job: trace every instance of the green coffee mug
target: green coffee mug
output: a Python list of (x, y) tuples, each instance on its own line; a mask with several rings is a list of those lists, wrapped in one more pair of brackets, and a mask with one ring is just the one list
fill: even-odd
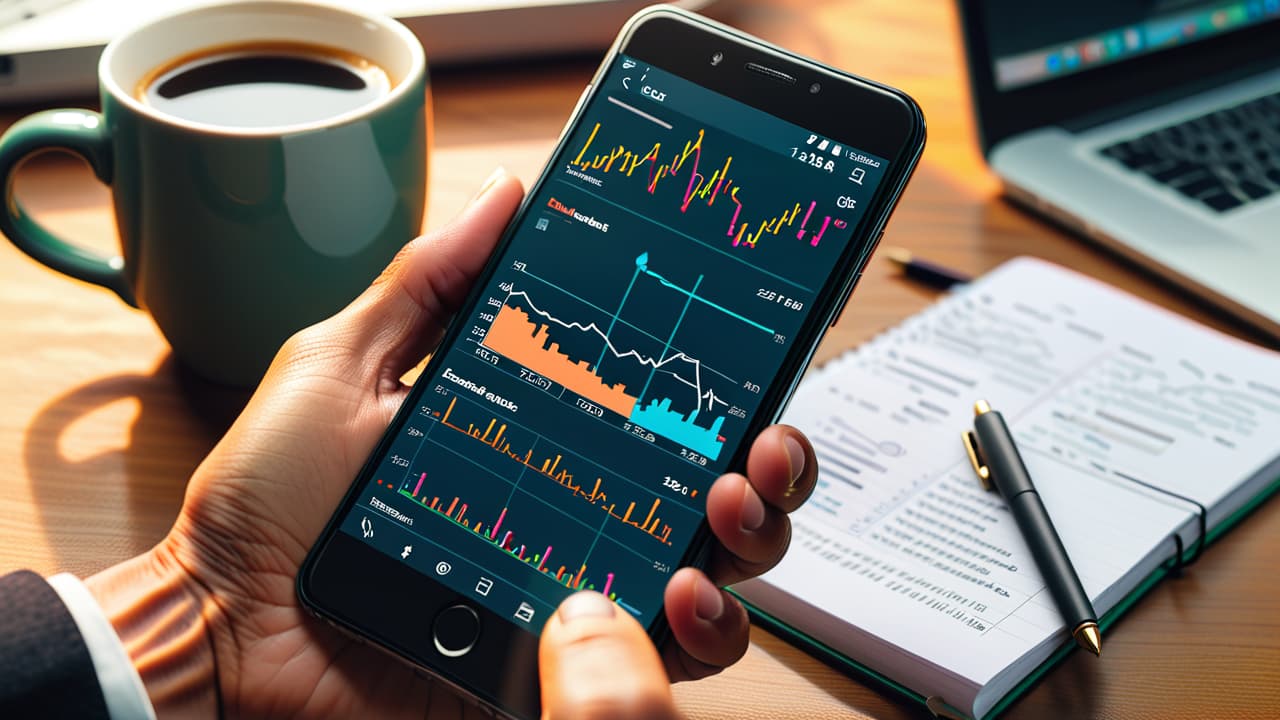
[[(208, 379), (241, 387), (257, 383), (283, 341), (299, 329), (331, 315), (357, 295), (420, 228), (425, 202), (427, 146), (427, 75), (422, 47), (410, 32), (394, 20), (350, 10), (292, 2), (245, 2), (204, 7), (158, 20), (120, 36), (103, 51), (98, 68), (102, 111), (52, 110), (25, 117), (0, 138), (0, 176), (6, 201), (0, 216), (0, 231), (29, 256), (62, 273), (112, 290), (129, 305), (148, 310), (180, 360)], [(163, 112), (134, 96), (147, 77), (173, 60), (213, 48), (272, 42), (299, 43), (336, 49), (378, 64), (388, 79), (389, 91), (364, 105), (317, 121), (277, 127), (243, 127), (197, 122)], [(13, 197), (14, 174), (26, 158), (48, 149), (65, 149), (86, 159), (98, 178), (111, 187), (122, 252), (118, 257), (103, 257), (57, 237), (27, 215)]]

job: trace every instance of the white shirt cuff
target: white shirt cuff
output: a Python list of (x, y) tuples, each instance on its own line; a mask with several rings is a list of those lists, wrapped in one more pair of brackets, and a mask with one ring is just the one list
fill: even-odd
[(79, 579), (69, 573), (61, 573), (46, 580), (60, 597), (76, 624), (87, 647), (105, 702), (111, 720), (156, 720), (156, 716), (140, 677), (113, 627), (89, 591)]

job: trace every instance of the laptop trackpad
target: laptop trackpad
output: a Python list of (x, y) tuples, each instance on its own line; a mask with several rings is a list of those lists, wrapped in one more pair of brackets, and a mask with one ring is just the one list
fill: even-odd
[[(1276, 247), (1276, 228), (1280, 226), (1280, 196), (1274, 196), (1254, 204), (1227, 213), (1222, 221), (1231, 234), (1261, 249), (1266, 249), (1269, 256), (1280, 258), (1280, 254), (1275, 254), (1280, 248)], [(1274, 273), (1275, 263), (1268, 263)]]

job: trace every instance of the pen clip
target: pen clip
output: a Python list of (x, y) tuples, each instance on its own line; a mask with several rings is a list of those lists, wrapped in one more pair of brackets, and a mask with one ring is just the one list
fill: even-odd
[(981, 457), (976, 438), (973, 431), (965, 431), (961, 436), (970, 462), (984, 490), (991, 491), (993, 487), (990, 470)]

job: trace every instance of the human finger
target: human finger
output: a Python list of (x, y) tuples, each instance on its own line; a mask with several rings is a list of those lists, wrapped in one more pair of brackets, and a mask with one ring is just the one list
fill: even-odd
[(753, 442), (748, 456), (746, 475), (751, 484), (763, 501), (787, 513), (795, 511), (807, 500), (816, 485), (817, 463), (813, 447), (807, 437), (799, 430), (791, 426), (778, 424), (765, 429)]
[(565, 600), (543, 629), (539, 649), (543, 720), (673, 720), (677, 717), (667, 676), (652, 641), (638, 622), (598, 592), (581, 591)]
[(740, 660), (749, 646), (749, 619), (744, 608), (734, 597), (714, 584), (702, 571), (694, 568), (683, 568), (673, 575), (664, 593), (664, 608), (675, 642), (669, 643), (662, 654), (672, 681), (693, 680), (715, 674)]
[(790, 523), (786, 514), (779, 509), (764, 502), (746, 476), (736, 473), (728, 473), (717, 479), (708, 492), (707, 501), (707, 520), (717, 541), (712, 548), (706, 570), (712, 581), (721, 586), (729, 585), (760, 574), (772, 567), (781, 559), (790, 537)]

